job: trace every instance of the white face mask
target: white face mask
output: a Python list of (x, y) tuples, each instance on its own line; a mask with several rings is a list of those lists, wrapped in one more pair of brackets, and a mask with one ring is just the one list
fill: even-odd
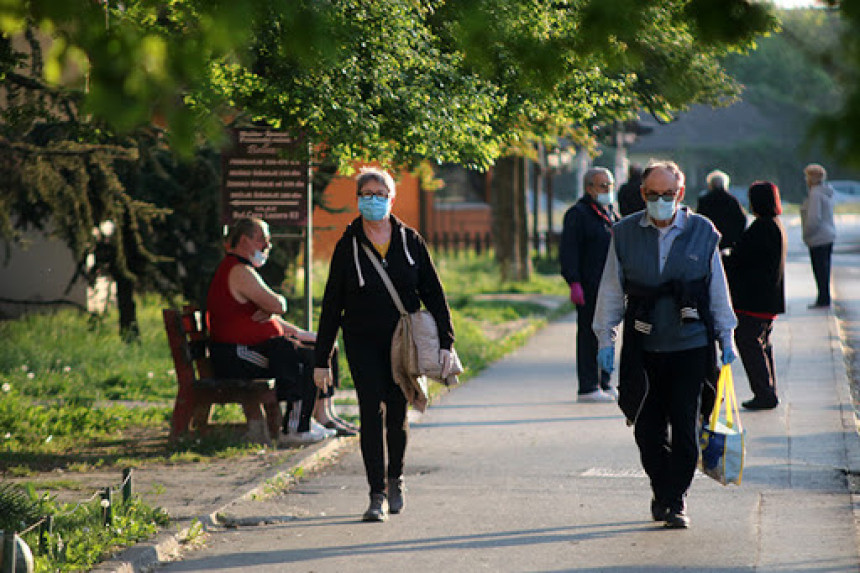
[(598, 193), (596, 197), (596, 201), (602, 206), (607, 206), (614, 202), (614, 191), (610, 191), (606, 193)]
[(674, 198), (668, 201), (661, 198), (655, 201), (646, 201), (647, 214), (653, 219), (659, 221), (666, 221), (672, 219), (676, 210), (676, 204)]
[(262, 267), (267, 261), (268, 257), (268, 251), (264, 251), (256, 250), (252, 256), (251, 261), (252, 265), (256, 268)]

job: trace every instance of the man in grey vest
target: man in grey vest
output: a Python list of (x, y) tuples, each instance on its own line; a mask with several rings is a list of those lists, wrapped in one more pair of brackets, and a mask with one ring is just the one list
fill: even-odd
[(718, 248), (720, 236), (711, 222), (680, 204), (684, 196), (684, 175), (674, 162), (652, 162), (644, 171), (641, 191), (647, 208), (616, 223), (600, 285), (593, 327), (599, 343), (598, 362), (604, 371), (614, 370), (614, 344), (619, 323), (624, 322), (619, 379), (619, 406), (635, 429), (634, 435), (653, 493), (651, 511), (653, 519), (671, 528), (689, 527), (685, 498), (693, 477), (699, 455), (697, 428), (704, 382), (716, 364), (715, 340), (720, 345), (723, 365), (734, 361), (733, 330), (736, 324)]

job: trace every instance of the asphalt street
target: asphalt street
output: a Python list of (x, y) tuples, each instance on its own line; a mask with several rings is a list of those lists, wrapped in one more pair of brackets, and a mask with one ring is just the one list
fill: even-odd
[[(691, 529), (670, 531), (649, 519), (650, 490), (631, 433), (615, 405), (575, 403), (575, 316), (568, 316), (542, 330), (522, 348), (441, 399), (412, 424), (406, 470), (407, 510), (379, 525), (359, 522), (368, 498), (361, 458), (355, 447), (327, 469), (310, 474), (287, 494), (263, 499), (239, 499), (225, 510), (241, 527), (211, 529), (205, 548), (186, 552), (181, 560), (163, 566), (163, 571), (430, 571), (720, 571), (860, 571), (857, 522), (858, 500), (851, 478), (860, 472), (860, 448), (841, 338), (856, 334), (860, 257), (860, 223), (851, 217), (840, 221), (840, 237), (834, 258), (836, 305), (832, 311), (807, 309), (815, 294), (807, 253), (800, 242), (796, 220), (786, 220), (790, 241), (787, 281), (788, 312), (777, 320), (774, 337), (781, 405), (774, 411), (742, 413), (748, 447), (743, 485), (725, 487), (697, 473), (688, 498)], [(742, 366), (733, 368), (740, 400), (751, 397)]]

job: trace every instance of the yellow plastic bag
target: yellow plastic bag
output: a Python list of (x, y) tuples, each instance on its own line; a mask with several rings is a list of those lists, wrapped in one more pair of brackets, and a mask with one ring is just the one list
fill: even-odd
[(714, 409), (702, 429), (700, 437), (700, 468), (702, 472), (724, 485), (731, 483), (741, 485), (745, 453), (745, 435), (740, 418), (730, 365), (723, 365), (718, 381)]

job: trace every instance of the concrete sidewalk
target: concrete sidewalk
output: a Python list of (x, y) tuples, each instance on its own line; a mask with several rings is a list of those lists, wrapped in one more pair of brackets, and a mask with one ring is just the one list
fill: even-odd
[[(650, 492), (630, 430), (615, 405), (575, 403), (574, 316), (549, 325), (518, 351), (443, 398), (412, 426), (407, 462), (408, 505), (405, 512), (382, 524), (359, 523), (368, 496), (359, 453), (347, 452), (337, 463), (303, 481), (288, 494), (260, 501), (244, 498), (223, 509), (239, 523), (259, 525), (234, 529), (213, 529), (206, 547), (164, 567), (164, 571), (476, 571), (859, 571), (857, 502), (848, 479), (860, 473), (860, 449), (835, 320), (830, 312), (806, 309), (814, 289), (807, 259), (793, 256), (788, 265), (788, 313), (777, 320), (773, 336), (782, 404), (774, 411), (741, 413), (748, 440), (743, 486), (724, 487), (697, 473), (688, 498), (692, 527), (688, 530), (667, 530), (649, 519)], [(741, 401), (751, 396), (741, 364), (733, 368)]]

